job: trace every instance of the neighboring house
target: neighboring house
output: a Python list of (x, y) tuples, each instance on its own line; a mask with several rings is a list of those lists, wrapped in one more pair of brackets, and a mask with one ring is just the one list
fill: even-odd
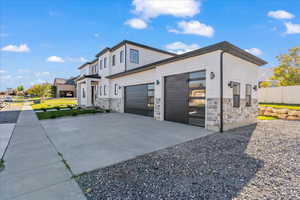
[(221, 131), (253, 123), (255, 121), (258, 103), (257, 99), (258, 71), (257, 67), (266, 64), (265, 61), (227, 42), (222, 42), (179, 55), (125, 40), (111, 48), (106, 48), (96, 55), (96, 59), (79, 67), (81, 74), (76, 80), (77, 84), (78, 103), (82, 106), (98, 106), (116, 111), (151, 116), (158, 120), (165, 120), (189, 124), (204, 127), (208, 129)]
[(73, 77), (69, 79), (57, 78), (55, 78), (54, 81), (53, 85), (55, 89), (55, 96), (56, 98), (69, 97), (76, 97), (76, 88), (75, 79), (78, 77)]

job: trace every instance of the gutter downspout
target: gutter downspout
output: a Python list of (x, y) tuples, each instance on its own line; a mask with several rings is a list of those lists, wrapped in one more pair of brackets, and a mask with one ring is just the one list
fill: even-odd
[(224, 53), (227, 53), (223, 50), (220, 54), (220, 131), (222, 134), (223, 130), (223, 57)]
[(125, 71), (127, 71), (127, 44), (125, 42)]

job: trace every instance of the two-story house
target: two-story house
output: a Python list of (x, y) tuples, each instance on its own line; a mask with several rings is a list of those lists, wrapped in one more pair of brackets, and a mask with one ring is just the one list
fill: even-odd
[(130, 41), (125, 40), (111, 48), (106, 48), (97, 54), (95, 60), (79, 67), (81, 74), (77, 81), (78, 102), (80, 106), (98, 106), (115, 111), (150, 116), (158, 120), (165, 120), (199, 126), (212, 130), (224, 130), (249, 124), (254, 122), (256, 115), (258, 102), (257, 102), (258, 66), (265, 65), (265, 61), (227, 42), (222, 42), (179, 55)]

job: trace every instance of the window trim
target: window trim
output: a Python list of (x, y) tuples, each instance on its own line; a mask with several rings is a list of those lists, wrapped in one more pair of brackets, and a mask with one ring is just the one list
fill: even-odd
[[(130, 49), (130, 62), (135, 64), (139, 64), (139, 50), (135, 49)], [(134, 58), (135, 60), (135, 55), (137, 60), (135, 62)], [(134, 54), (132, 53), (136, 53), (136, 55)]]
[(112, 66), (115, 66), (116, 65), (116, 61), (115, 57), (117, 56), (113, 55), (112, 56)]
[(122, 63), (123, 63), (123, 60), (124, 52), (125, 51), (121, 50), (119, 55), (120, 57), (120, 58), (119, 62)]
[[(246, 84), (245, 89), (245, 94), (246, 104), (245, 102), (246, 106), (247, 107), (251, 107), (252, 105), (251, 100), (252, 102), (252, 85), (250, 84)], [(247, 87), (251, 88), (250, 89), (250, 94), (247, 94)], [(249, 99), (247, 98), (248, 96), (250, 101), (248, 102), (247, 100)]]
[[(233, 93), (233, 107), (235, 108), (239, 108), (240, 106), (240, 98), (241, 94), (240, 96), (241, 92), (241, 84), (238, 82), (233, 82), (233, 89), (232, 87)], [(237, 86), (239, 87), (239, 91), (238, 93), (240, 94), (234, 94), (234, 87), (235, 87)], [(235, 102), (235, 100), (236, 98), (234, 97), (238, 97), (238, 102)]]
[(107, 66), (107, 57), (104, 57), (104, 61), (103, 65), (104, 67), (102, 68), (106, 68)]
[(117, 86), (119, 85), (115, 84), (114, 85), (114, 95), (118, 95), (118, 87)]

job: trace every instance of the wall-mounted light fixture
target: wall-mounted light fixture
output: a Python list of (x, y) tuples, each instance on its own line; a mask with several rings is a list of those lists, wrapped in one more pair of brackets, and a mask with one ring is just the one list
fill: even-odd
[(159, 85), (160, 83), (160, 81), (158, 80), (156, 80), (156, 85)]
[(120, 85), (119, 87), (118, 87), (120, 91), (122, 88)]
[(257, 85), (254, 85), (253, 88), (254, 91), (257, 91), (258, 88)]
[(231, 80), (228, 84), (229, 87), (232, 88), (234, 87), (234, 82), (232, 81)]
[(215, 73), (214, 72), (210, 72), (210, 79), (214, 79), (215, 77)]

